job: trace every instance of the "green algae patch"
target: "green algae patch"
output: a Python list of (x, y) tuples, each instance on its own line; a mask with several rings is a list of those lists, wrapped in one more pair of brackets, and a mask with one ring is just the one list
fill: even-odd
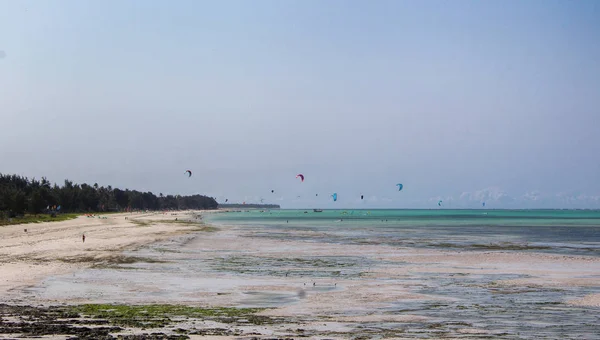
[(197, 231), (210, 232), (214, 232), (220, 230), (213, 226), (206, 225), (206, 224), (200, 221), (180, 220), (142, 220), (132, 219), (128, 221), (140, 227), (145, 227), (160, 224), (167, 224), (185, 226), (197, 226)]
[(442, 248), (459, 248), (463, 250), (501, 250), (505, 251), (510, 250), (518, 251), (539, 250), (548, 250), (553, 248), (549, 246), (522, 244), (511, 243), (505, 242), (507, 243), (500, 243), (478, 244), (470, 244), (462, 245), (464, 244), (444, 243), (438, 243), (430, 244), (429, 247)]
[(152, 225), (152, 221), (144, 220), (140, 220), (130, 219), (132, 220), (128, 220), (128, 222), (132, 223), (141, 227), (149, 226)]
[(210, 232), (215, 232), (219, 230), (218, 228), (210, 226), (201, 226), (196, 229), (197, 231)]
[(196, 226), (196, 231), (211, 232), (215, 232), (219, 230), (219, 229), (213, 226), (206, 225), (205, 223), (200, 221), (180, 220), (162, 220), (160, 221), (154, 221), (154, 223), (161, 224), (159, 223), (166, 224), (171, 224), (185, 226)]
[(91, 263), (97, 265), (114, 265), (131, 264), (143, 262), (146, 263), (166, 263), (166, 261), (161, 260), (153, 258), (145, 257), (141, 257), (122, 255), (113, 255), (111, 256), (104, 256), (100, 257), (90, 256), (81, 256), (67, 257), (59, 258), (58, 260), (63, 262), (72, 263)]
[(264, 308), (239, 308), (221, 307), (211, 308), (195, 307), (180, 305), (129, 305), (107, 304), (84, 304), (86, 305), (73, 306), (69, 308), (71, 312), (78, 313), (84, 316), (99, 319), (104, 319), (113, 325), (144, 328), (160, 328), (170, 325), (174, 320), (191, 319), (208, 319), (228, 323), (238, 322), (240, 320), (248, 320), (249, 323), (258, 324), (275, 323), (270, 317), (258, 316), (254, 314), (266, 309)]
[(82, 215), (81, 214), (75, 213), (69, 213), (65, 214), (60, 214), (56, 215), (46, 214), (42, 214), (32, 215), (28, 214), (24, 216), (20, 217), (10, 218), (0, 218), (0, 226), (12, 225), (21, 224), (38, 223), (47, 222), (57, 222), (69, 220), (74, 219)]

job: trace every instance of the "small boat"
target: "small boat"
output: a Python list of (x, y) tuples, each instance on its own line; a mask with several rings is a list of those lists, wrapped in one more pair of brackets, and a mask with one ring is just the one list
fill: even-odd
[(321, 209), (313, 209), (314, 212), (323, 212), (323, 210)]

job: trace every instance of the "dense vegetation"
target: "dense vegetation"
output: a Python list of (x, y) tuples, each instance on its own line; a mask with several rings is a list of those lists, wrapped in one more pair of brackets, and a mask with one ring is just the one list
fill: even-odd
[(192, 209), (217, 209), (218, 203), (212, 198), (200, 195), (184, 196), (163, 195), (162, 192), (157, 196), (150, 192), (141, 192), (133, 190), (123, 190), (116, 188), (84, 184), (78, 185), (66, 179), (62, 187), (56, 184), (52, 185), (45, 177), (40, 180), (26, 178), (15, 175), (4, 175), (0, 173), (0, 217), (13, 217), (22, 215), (26, 213), (35, 214), (57, 210), (53, 207), (60, 207), (59, 212), (63, 213), (74, 212), (98, 212), (136, 210), (169, 210)]

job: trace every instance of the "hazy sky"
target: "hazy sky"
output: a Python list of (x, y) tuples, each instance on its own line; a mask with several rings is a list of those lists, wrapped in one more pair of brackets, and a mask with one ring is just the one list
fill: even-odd
[[(593, 0), (569, 1), (538, 0), (518, 1), (306, 1), (277, 0), (269, 1), (120, 1), (18, 1), (0, 0), (0, 109), (0, 171), (62, 183), (64, 179), (164, 193), (203, 193), (223, 200), (255, 202), (260, 198), (289, 207), (435, 207), (440, 196), (448, 207), (479, 207), (484, 199), (490, 207), (600, 207), (600, 2)], [(336, 191), (340, 198), (335, 204), (326, 197)], [(294, 178), (299, 171), (307, 176), (303, 184)], [(192, 179), (183, 175), (186, 168), (194, 172)], [(404, 183), (404, 191), (397, 192), (396, 183)]]

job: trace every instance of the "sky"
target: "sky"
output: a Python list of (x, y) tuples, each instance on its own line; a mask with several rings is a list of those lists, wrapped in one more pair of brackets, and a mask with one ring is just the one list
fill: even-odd
[[(286, 208), (435, 208), (440, 198), (450, 208), (479, 208), (484, 200), (489, 208), (600, 208), (600, 2), (592, 0), (396, 1), (310, 0), (204, 1), (188, 0), (22, 1), (0, 0), (0, 172), (40, 178), (61, 184), (66, 180), (168, 194), (207, 194), (221, 201), (277, 203)], [(307, 177), (302, 184), (295, 177), (299, 172)], [(335, 191), (340, 197), (335, 203), (328, 196)], [(189, 179), (183, 173), (189, 168), (195, 174)], [(404, 183), (400, 193), (395, 184)]]

